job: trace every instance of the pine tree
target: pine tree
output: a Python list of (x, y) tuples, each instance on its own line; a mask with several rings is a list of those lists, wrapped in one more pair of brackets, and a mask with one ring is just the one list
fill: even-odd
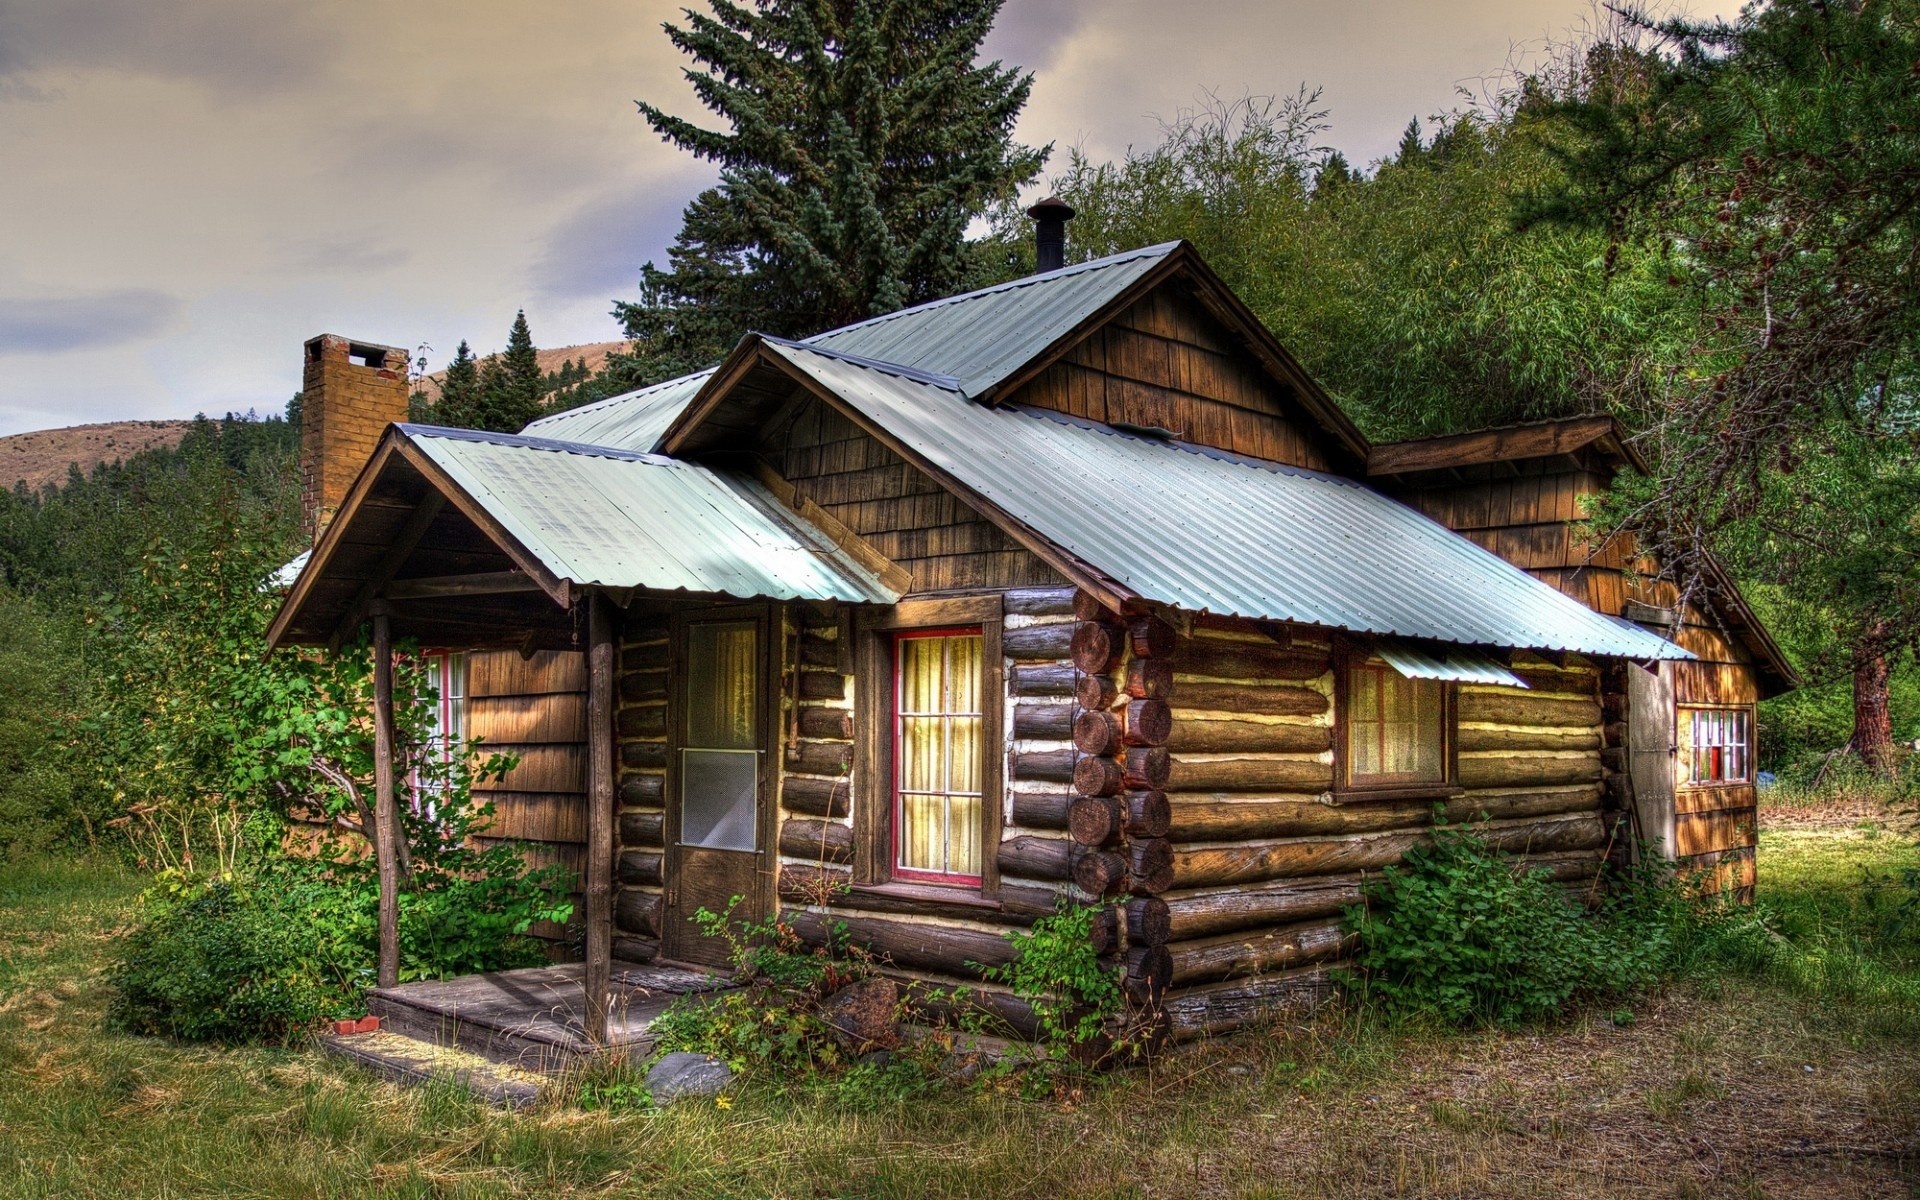
[(1411, 119), (1403, 135), (1393, 160), (1395, 164), (1405, 166), (1416, 165), (1424, 159), (1425, 151), (1421, 139), (1421, 123), (1417, 117)]
[(492, 354), (481, 360), (478, 365), (477, 398), (473, 420), (465, 427), (479, 429), (506, 432), (499, 419), (506, 388), (506, 372), (500, 354)]
[(433, 405), (432, 420), (437, 424), (462, 428), (477, 428), (480, 420), (480, 393), (477, 366), (468, 343), (463, 339), (458, 345), (455, 356), (445, 369), (438, 401)]
[(542, 397), (542, 374), (524, 310), (517, 312), (504, 353), (490, 362), (499, 362), (499, 371), (494, 382), (486, 391), (486, 428), (501, 432), (515, 433), (542, 414), (544, 407)]
[(732, 130), (714, 132), (642, 102), (640, 112), (665, 140), (721, 167), (721, 181), (689, 204), (666, 271), (646, 264), (639, 302), (616, 302), (616, 312), (640, 350), (626, 368), (657, 377), (709, 363), (748, 329), (798, 337), (964, 289), (973, 275), (964, 231), (971, 220), (1036, 176), (1047, 152), (1014, 143), (1011, 131), (1031, 89), (1031, 74), (974, 59), (1004, 0), (711, 0), (713, 15), (688, 11), (685, 26), (665, 25), (670, 40), (700, 65), (685, 72), (700, 100)]

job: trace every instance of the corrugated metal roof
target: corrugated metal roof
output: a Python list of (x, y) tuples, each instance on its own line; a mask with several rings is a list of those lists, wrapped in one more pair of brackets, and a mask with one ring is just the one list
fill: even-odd
[(534, 421), (525, 427), (524, 434), (637, 451), (651, 451), (669, 426), (712, 375), (709, 369)]
[(1434, 652), (1399, 639), (1381, 639), (1375, 648), (1379, 656), (1398, 673), (1408, 678), (1495, 685), (1523, 688), (1529, 687), (1526, 681), (1486, 655), (1464, 648), (1449, 648), (1440, 652)]
[(1014, 373), (1150, 271), (1180, 245), (1172, 242), (1098, 259), (889, 314), (805, 339), (804, 344), (955, 378), (962, 393), (975, 397)]
[(1194, 447), (1141, 438), (1035, 409), (986, 408), (951, 390), (786, 344), (768, 345), (927, 460), (1049, 541), (1146, 599), (1185, 609), (1464, 644), (1563, 650), (1640, 659), (1691, 657), (1677, 646), (1626, 622), (1594, 612), (1443, 526), (1356, 482)]
[[(803, 343), (844, 355), (878, 360), (914, 371), (950, 377), (965, 394), (978, 395), (1008, 377), (1143, 276), (1180, 244), (1176, 242), (1139, 249), (910, 308), (816, 335)], [(713, 374), (710, 369), (536, 421), (527, 426), (524, 433), (648, 452)]]
[(665, 457), (547, 439), (402, 424), (397, 429), (556, 576), (580, 585), (721, 594), (745, 598), (812, 599), (891, 603), (899, 597), (844, 555), (819, 532), (790, 515), (757, 483)]

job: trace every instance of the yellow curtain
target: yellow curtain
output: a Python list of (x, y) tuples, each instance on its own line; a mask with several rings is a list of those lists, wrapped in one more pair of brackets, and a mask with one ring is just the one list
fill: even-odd
[(897, 642), (899, 734), (897, 777), (900, 821), (898, 867), (932, 873), (975, 875), (979, 874), (982, 740), (982, 640), (978, 634), (903, 637)]
[(757, 749), (757, 627), (751, 623), (710, 623), (691, 626), (689, 633), (687, 745), (708, 749)]

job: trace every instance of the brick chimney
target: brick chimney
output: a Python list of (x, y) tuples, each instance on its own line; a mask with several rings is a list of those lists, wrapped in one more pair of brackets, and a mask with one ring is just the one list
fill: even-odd
[(316, 541), (333, 516), (359, 472), (368, 461), (388, 423), (407, 420), (409, 396), (408, 351), (392, 347), (354, 341), (328, 333), (306, 341), (301, 406), (303, 509)]

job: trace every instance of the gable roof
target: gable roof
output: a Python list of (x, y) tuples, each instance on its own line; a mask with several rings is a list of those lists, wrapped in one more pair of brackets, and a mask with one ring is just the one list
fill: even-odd
[(1193, 611), (1311, 624), (1373, 634), (1512, 648), (1540, 648), (1643, 659), (1690, 657), (1683, 649), (1630, 623), (1595, 612), (1442, 526), (1358, 482), (1185, 444), (1136, 436), (1052, 412), (1020, 406), (982, 406), (936, 378), (834, 354), (811, 345), (760, 338), (750, 344), (895, 451), (959, 494), (1081, 585), (1120, 603), (1138, 599)]
[[(1467, 477), (1483, 477), (1487, 471), (1528, 462), (1539, 463), (1580, 458), (1611, 478), (1623, 469), (1649, 475), (1650, 469), (1614, 416), (1601, 415), (1534, 422), (1378, 445), (1368, 452), (1368, 473), (1371, 478), (1392, 480), (1403, 493), (1446, 488)], [(1800, 678), (1776, 640), (1748, 604), (1732, 577), (1716, 559), (1707, 555), (1702, 566), (1708, 585), (1702, 602), (1753, 657), (1765, 694), (1777, 694), (1799, 686)]]
[(893, 603), (900, 595), (842, 550), (824, 533), (795, 516), (756, 481), (682, 461), (606, 447), (538, 438), (396, 423), (389, 431), (298, 575), (269, 632), (268, 643), (311, 641), (319, 631), (334, 630), (356, 604), (345, 591), (317, 594), (313, 584), (331, 572), (378, 574), (393, 537), (368, 536), (357, 528), (362, 504), (390, 466), (403, 463), (425, 477), (426, 485), (471, 516), (533, 586), (562, 606), (580, 586), (764, 598)]
[[(809, 337), (798, 344), (854, 359), (886, 364), (891, 369), (937, 377), (968, 399), (998, 403), (1120, 310), (1177, 276), (1338, 447), (1361, 465), (1367, 454), (1367, 440), (1341, 409), (1206, 264), (1189, 243), (1176, 241), (1105, 257), (916, 306)], [(728, 381), (727, 362), (717, 367), (530, 423), (526, 433), (588, 441), (639, 451), (668, 449), (673, 426), (698, 423), (702, 402), (716, 398)]]

